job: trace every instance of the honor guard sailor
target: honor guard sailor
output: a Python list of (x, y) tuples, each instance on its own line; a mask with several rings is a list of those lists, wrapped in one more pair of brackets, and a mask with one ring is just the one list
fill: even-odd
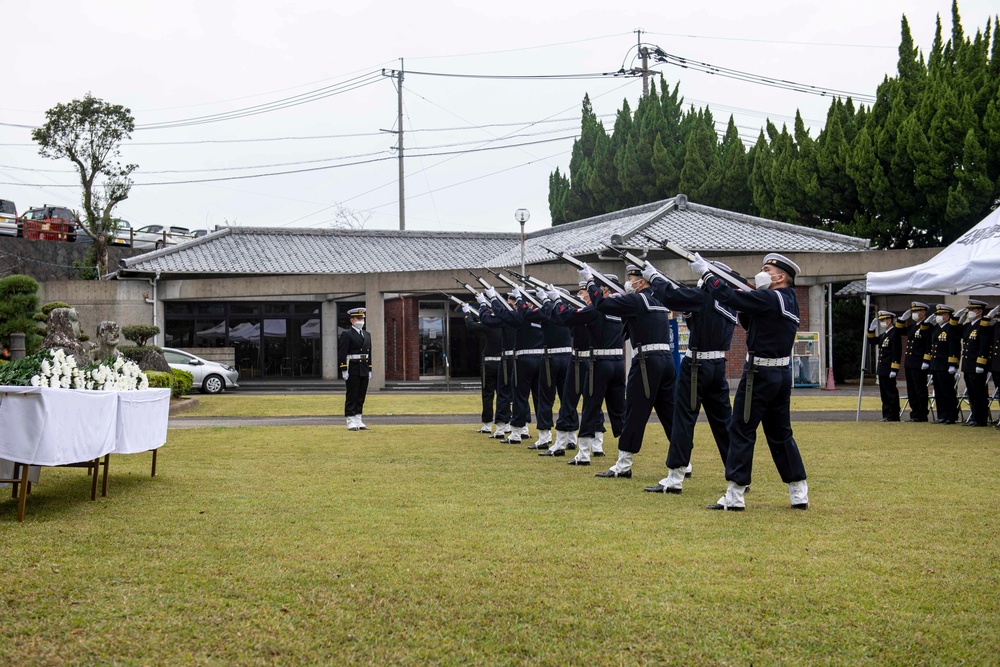
[(970, 408), (970, 418), (965, 425), (983, 427), (988, 426), (989, 418), (989, 396), (987, 386), (987, 370), (989, 350), (992, 342), (990, 338), (990, 318), (984, 318), (983, 314), (988, 306), (985, 301), (973, 298), (968, 301), (968, 314), (962, 337), (963, 353), (961, 368), (967, 389), (967, 397)]
[[(487, 326), (478, 321), (472, 314), (475, 310), (468, 304), (463, 304), (462, 309), (465, 314), (465, 322), (467, 330), (475, 334), (480, 338), (481, 346), (481, 367), (482, 425), (476, 432), (490, 435), (494, 422), (494, 395), (498, 393), (498, 382), (503, 351), (503, 335), (501, 329)], [(497, 410), (501, 409), (500, 400), (498, 395)]]
[(961, 335), (959, 325), (959, 318), (963, 313), (956, 314), (953, 308), (944, 304), (938, 304), (935, 313), (934, 325), (930, 331), (931, 345), (924, 357), (925, 363), (933, 378), (935, 403), (937, 411), (937, 424), (956, 424), (958, 417), (958, 406), (955, 374), (958, 370), (961, 347)]
[(905, 311), (897, 323), (904, 325), (900, 332), (906, 337), (904, 368), (908, 402), (910, 409), (910, 422), (927, 422), (929, 413), (928, 372), (924, 365), (924, 356), (928, 351), (931, 343), (930, 334), (931, 323), (927, 318), (929, 306), (923, 302), (913, 301), (909, 310)]
[(750, 483), (757, 427), (762, 424), (772, 458), (783, 482), (788, 484), (792, 509), (807, 509), (809, 504), (805, 469), (790, 424), (790, 401), (792, 385), (790, 358), (799, 324), (799, 312), (793, 280), (800, 271), (798, 265), (780, 254), (772, 253), (764, 257), (762, 269), (754, 278), (755, 290), (743, 292), (733, 289), (723, 280), (711, 274), (712, 266), (698, 255), (690, 267), (704, 279), (710, 291), (719, 302), (738, 311), (741, 325), (746, 329), (748, 356), (734, 400), (729, 432), (730, 444), (726, 467), (727, 491), (710, 509), (738, 511), (745, 510), (744, 491)]
[(366, 312), (365, 308), (353, 308), (348, 311), (351, 326), (340, 335), (338, 345), (339, 370), (346, 383), (345, 414), (348, 429), (352, 431), (369, 429), (363, 422), (363, 408), (368, 387), (371, 368), (371, 335), (364, 329)]
[(901, 333), (906, 324), (896, 321), (895, 313), (881, 309), (869, 324), (868, 339), (875, 347), (877, 352), (876, 374), (878, 378), (882, 408), (882, 422), (900, 422), (900, 410), (899, 393), (896, 380), (900, 366), (902, 350)]

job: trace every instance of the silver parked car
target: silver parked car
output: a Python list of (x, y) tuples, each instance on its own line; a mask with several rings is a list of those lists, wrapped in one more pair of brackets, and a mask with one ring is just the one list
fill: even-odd
[(236, 369), (230, 366), (198, 357), (182, 350), (164, 347), (162, 348), (165, 359), (170, 367), (190, 372), (194, 378), (192, 387), (199, 388), (202, 393), (213, 394), (221, 393), (225, 389), (237, 388), (239, 373)]

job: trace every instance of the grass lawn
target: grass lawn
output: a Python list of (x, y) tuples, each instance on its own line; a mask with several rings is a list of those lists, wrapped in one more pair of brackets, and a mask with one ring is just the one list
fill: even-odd
[(160, 453), (157, 478), (149, 478), (149, 454), (112, 457), (109, 497), (90, 502), (88, 478), (80, 469), (46, 469), (28, 501), (26, 521), (17, 525), (9, 491), (0, 502), (1, 664), (242, 665), (342, 664), (555, 665), (906, 665), (997, 664), (1000, 647), (1000, 548), (992, 499), (1000, 458), (1000, 433), (994, 430), (901, 423), (802, 423), (794, 426), (809, 474), (811, 510), (794, 511), (762, 443), (746, 513), (707, 512), (724, 487), (721, 465), (703, 426), (696, 435), (695, 472), (680, 497), (642, 493), (664, 473), (665, 437), (651, 428), (631, 480), (595, 479), (599, 466), (578, 468), (476, 435), (471, 423), (452, 426), (393, 426), (353, 434), (340, 427), (178, 429)]
[[(198, 405), (183, 413), (182, 417), (261, 417), (343, 415), (344, 392), (332, 392), (325, 394), (287, 394), (277, 395), (231, 392), (219, 395), (197, 395)], [(480, 394), (452, 393), (409, 394), (372, 392), (367, 397), (365, 404), (365, 415), (414, 414), (466, 414), (477, 416), (481, 410)], [(813, 411), (834, 410), (856, 410), (858, 396), (849, 392), (838, 392), (834, 394), (820, 396), (808, 395), (792, 396), (792, 409)], [(863, 397), (862, 410), (880, 410), (879, 398)]]

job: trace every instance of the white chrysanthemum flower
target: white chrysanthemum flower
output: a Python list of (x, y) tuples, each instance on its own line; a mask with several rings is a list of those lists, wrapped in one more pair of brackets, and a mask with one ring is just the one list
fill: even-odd
[(52, 359), (58, 362), (61, 362), (66, 359), (66, 354), (64, 350), (59, 347), (52, 352)]
[(70, 388), (70, 380), (68, 376), (64, 376), (59, 379), (59, 387), (66, 389)]
[(113, 366), (115, 370), (121, 369), (125, 362), (123, 357), (120, 356), (115, 359)]
[(60, 386), (60, 381), (58, 377), (52, 377), (48, 379), (48, 384), (50, 388), (59, 388)]
[(139, 381), (139, 390), (145, 390), (149, 388), (149, 380), (147, 375), (141, 374)]
[(36, 375), (31, 378), (30, 383), (31, 386), (36, 387), (42, 386), (42, 379), (40, 375)]
[(48, 360), (42, 360), (40, 365), (40, 369), (41, 375), (46, 376), (51, 375), (52, 367)]

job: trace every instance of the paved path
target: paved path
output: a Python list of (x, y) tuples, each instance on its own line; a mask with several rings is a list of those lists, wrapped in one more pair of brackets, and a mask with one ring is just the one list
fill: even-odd
[[(265, 417), (243, 418), (224, 417), (206, 418), (172, 416), (169, 421), (169, 428), (249, 427), (254, 426), (345, 426), (344, 418), (339, 416)], [(478, 415), (470, 414), (435, 414), (431, 415), (368, 415), (364, 417), (366, 425), (373, 427), (385, 425), (434, 425), (467, 424), (475, 427), (478, 423)], [(853, 410), (846, 411), (796, 411), (792, 413), (792, 423), (799, 422), (844, 422), (855, 421), (857, 411)], [(879, 412), (862, 410), (861, 421), (879, 421), (881, 417)], [(702, 414), (700, 419), (703, 423), (706, 419)], [(656, 419), (654, 415), (650, 421), (655, 423)]]

